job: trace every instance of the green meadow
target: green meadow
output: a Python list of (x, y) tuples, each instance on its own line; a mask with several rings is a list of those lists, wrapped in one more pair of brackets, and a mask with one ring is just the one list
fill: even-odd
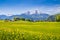
[(22, 21), (8, 22), (0, 21), (0, 40), (60, 40), (60, 22), (34, 22)]

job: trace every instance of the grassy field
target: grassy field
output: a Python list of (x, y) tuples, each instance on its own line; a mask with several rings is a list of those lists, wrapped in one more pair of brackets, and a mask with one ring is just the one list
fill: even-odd
[(60, 22), (30, 22), (22, 21), (10, 22), (6, 22), (0, 21), (0, 40), (60, 40)]

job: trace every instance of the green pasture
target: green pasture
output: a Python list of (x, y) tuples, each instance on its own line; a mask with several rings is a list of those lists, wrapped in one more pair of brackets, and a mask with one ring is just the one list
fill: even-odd
[[(4, 21), (1, 22), (0, 20), (0, 34), (1, 36), (0, 36), (0, 40), (60, 40), (60, 22), (27, 22), (28, 21), (4, 22)], [(19, 36), (19, 34), (22, 34), (22, 38)], [(5, 37), (3, 38), (4, 35)], [(8, 38), (8, 36), (10, 37)], [(16, 38), (16, 36), (18, 37)], [(35, 39), (35, 37), (37, 38)], [(24, 38), (23, 35), (24, 35)], [(8, 34), (10, 34), (8, 35)], [(27, 36), (29, 36), (27, 37)], [(10, 35), (10, 36), (9, 35)], [(40, 37), (41, 36), (41, 37)], [(51, 36), (52, 36), (52, 37)], [(10, 38), (11, 37), (11, 38)], [(26, 38), (25, 37), (26, 37)], [(20, 38), (20, 39), (19, 38)]]

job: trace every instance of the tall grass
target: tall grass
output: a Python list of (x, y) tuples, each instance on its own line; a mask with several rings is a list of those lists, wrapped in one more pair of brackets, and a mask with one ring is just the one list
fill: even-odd
[(54, 22), (24, 22), (20, 21), (22, 22), (18, 21), (20, 22), (0, 22), (0, 40), (60, 40), (60, 23), (56, 22), (52, 23)]
[(38, 32), (28, 31), (16, 29), (15, 30), (11, 29), (0, 29), (0, 40), (60, 40), (60, 34), (47, 33)]

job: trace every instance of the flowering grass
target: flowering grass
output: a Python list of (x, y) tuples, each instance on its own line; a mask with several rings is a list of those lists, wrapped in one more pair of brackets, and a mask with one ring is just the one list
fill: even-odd
[(60, 23), (58, 22), (26, 22), (22, 21), (19, 21), (15, 22), (0, 22), (0, 40), (60, 40)]

